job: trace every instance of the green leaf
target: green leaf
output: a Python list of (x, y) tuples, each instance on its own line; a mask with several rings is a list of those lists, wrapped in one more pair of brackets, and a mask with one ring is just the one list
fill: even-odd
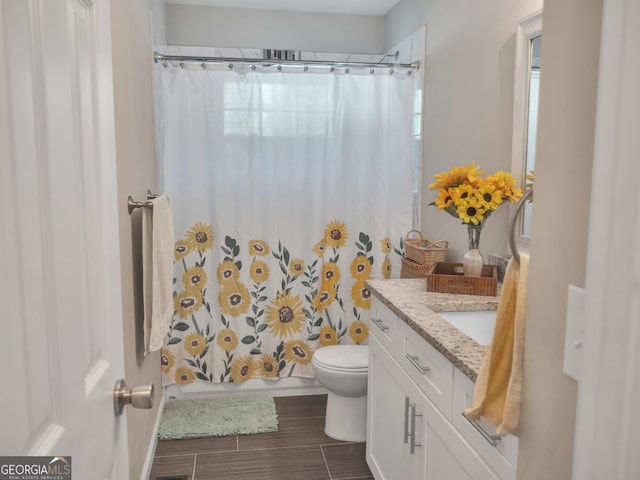
[(225, 235), (225, 244), (229, 249), (233, 249), (236, 245), (236, 240), (231, 237), (227, 235), (226, 237)]
[[(221, 250), (227, 255), (231, 255), (231, 250), (223, 246), (221, 246)], [(226, 258), (225, 259), (226, 261)]]
[(240, 251), (240, 248), (237, 244), (232, 250), (234, 257), (237, 257), (239, 255)]
[(286, 266), (282, 263), (280, 263), (280, 268), (283, 274), (286, 275), (287, 275), (287, 271)]
[(315, 327), (321, 326), (323, 322), (323, 318), (321, 317), (319, 318), (315, 321), (314, 326)]
[(268, 324), (264, 323), (258, 326), (260, 327), (257, 328), (257, 332), (260, 333), (264, 331), (267, 327), (267, 325)]
[(236, 268), (237, 266), (238, 270), (241, 270), (242, 268), (242, 262), (239, 260), (235, 262)]
[(179, 343), (183, 340), (181, 338), (177, 337), (173, 337), (168, 341), (168, 345), (174, 345)]
[(253, 328), (255, 327), (255, 322), (254, 318), (250, 317), (246, 317), (246, 321), (247, 325)]
[(202, 363), (202, 370), (206, 375), (207, 371), (207, 366), (206, 361)]
[(316, 333), (311, 335), (308, 338), (309, 341), (314, 341), (319, 339), (320, 338), (320, 334)]
[(209, 377), (200, 372), (196, 372), (196, 377), (201, 380), (205, 381), (209, 381)]
[(359, 237), (360, 242), (364, 244), (368, 243), (370, 239), (370, 237), (363, 232), (360, 232)]
[(255, 355), (261, 354), (261, 351), (259, 349), (255, 348), (253, 348), (250, 352), (250, 354)]
[(283, 257), (286, 264), (288, 265), (290, 261), (290, 256), (289, 251), (285, 248), (283, 252)]
[(196, 363), (192, 360), (188, 359), (186, 359), (186, 362), (191, 366), (195, 368), (197, 368), (197, 367)]
[(279, 366), (279, 371), (283, 371), (286, 367), (286, 363), (283, 359), (283, 361), (280, 361)]
[(306, 281), (301, 281), (302, 285), (308, 288), (311, 288), (311, 284), (310, 283)]
[(183, 332), (189, 330), (190, 326), (186, 323), (182, 322), (179, 322), (174, 325), (173, 329), (176, 330)]
[(371, 265), (373, 265), (374, 261), (374, 259), (371, 255), (371, 257), (368, 257), (368, 260)]
[(255, 337), (251, 335), (248, 335), (244, 337), (241, 339), (242, 343), (247, 345), (255, 342)]

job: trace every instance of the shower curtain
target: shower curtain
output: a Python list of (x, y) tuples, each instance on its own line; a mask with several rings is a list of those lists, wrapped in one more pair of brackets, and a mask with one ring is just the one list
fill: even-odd
[(163, 384), (195, 382), (242, 382), (251, 378), (276, 379), (288, 376), (312, 377), (311, 361), (314, 350), (325, 345), (367, 343), (371, 295), (364, 282), (371, 278), (388, 278), (399, 271), (402, 237), (412, 226), (416, 160), (412, 152), (413, 80), (411, 73), (381, 69), (374, 71), (312, 69), (294, 72), (287, 68), (166, 63), (157, 67), (161, 93), (159, 108), (161, 123), (161, 184), (172, 199), (176, 235), (174, 293), (175, 315), (162, 352)]

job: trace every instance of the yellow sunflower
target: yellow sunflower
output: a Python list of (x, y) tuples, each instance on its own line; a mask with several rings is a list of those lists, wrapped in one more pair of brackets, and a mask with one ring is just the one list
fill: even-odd
[(366, 279), (370, 277), (371, 271), (371, 263), (369, 262), (368, 258), (362, 255), (357, 255), (353, 260), (350, 267), (351, 274), (353, 278), (360, 279)]
[(338, 335), (335, 329), (327, 325), (321, 327), (320, 336), (319, 340), (322, 346), (336, 345), (338, 342)]
[(207, 282), (208, 278), (206, 271), (200, 267), (192, 267), (182, 274), (182, 280), (184, 285), (187, 290), (192, 289), (203, 289)]
[(256, 366), (252, 356), (248, 355), (246, 356), (238, 357), (232, 362), (231, 369), (231, 380), (236, 383), (240, 383), (250, 379), (254, 377), (255, 375)]
[(317, 312), (321, 314), (334, 300), (337, 294), (335, 285), (324, 285), (319, 291), (313, 301), (313, 305)]
[(389, 237), (387, 237), (381, 240), (380, 241), (380, 250), (383, 254), (387, 254), (391, 252), (392, 246), (392, 245), (391, 241)]
[(496, 173), (485, 178), (485, 182), (494, 184), (502, 193), (503, 197), (507, 198), (511, 201), (518, 201), (522, 195), (522, 190), (515, 187), (515, 179), (511, 173), (503, 171), (497, 171)]
[(456, 210), (458, 216), (462, 222), (467, 224), (472, 223), (478, 225), (484, 221), (484, 215), (486, 212), (484, 208), (475, 196), (472, 196), (466, 201), (459, 203)]
[(322, 258), (323, 255), (327, 245), (324, 239), (322, 239), (315, 244), (312, 249), (313, 252), (317, 257)]
[(457, 187), (449, 189), (449, 191), (453, 199), (453, 203), (457, 206), (462, 202), (468, 201), (471, 197), (475, 195), (477, 191), (475, 187), (468, 184), (464, 184)]
[(162, 373), (166, 374), (170, 372), (173, 367), (175, 363), (175, 356), (169, 349), (163, 348), (161, 350), (161, 369)]
[(185, 319), (192, 314), (199, 310), (202, 305), (203, 300), (203, 296), (201, 291), (193, 289), (185, 290), (174, 297), (174, 308), (178, 315), (183, 319)]
[(293, 295), (289, 292), (274, 299), (265, 309), (267, 317), (265, 321), (269, 326), (270, 334), (285, 338), (290, 337), (297, 333), (302, 329), (305, 317), (301, 305), (300, 297), (297, 295)]
[(237, 280), (239, 276), (239, 270), (236, 264), (231, 260), (227, 260), (220, 263), (217, 268), (217, 273), (218, 281), (221, 285), (230, 280)]
[(193, 251), (193, 247), (185, 240), (180, 240), (175, 242), (174, 249), (174, 257), (176, 261), (181, 259)]
[(303, 260), (299, 258), (294, 258), (291, 262), (289, 266), (289, 271), (292, 275), (297, 276), (304, 274), (305, 264)]
[(351, 294), (354, 306), (365, 309), (370, 309), (371, 298), (370, 300), (371, 293), (365, 284), (365, 280), (359, 280), (352, 286)]
[(219, 303), (222, 313), (236, 317), (245, 313), (248, 311), (250, 304), (250, 296), (249, 291), (245, 285), (240, 282), (228, 281), (221, 289), (218, 297)]
[(285, 360), (289, 363), (296, 363), (306, 365), (311, 362), (313, 353), (310, 347), (306, 342), (299, 340), (291, 340), (284, 342), (284, 352)]
[(267, 243), (261, 240), (252, 240), (248, 242), (249, 255), (254, 256), (264, 256), (269, 254), (270, 248)]
[(193, 332), (186, 336), (184, 340), (184, 346), (185, 350), (193, 356), (199, 356), (206, 347), (206, 340), (201, 334)]
[(236, 333), (231, 329), (227, 328), (218, 332), (217, 339), (218, 344), (223, 350), (227, 351), (231, 351), (235, 349), (238, 343), (238, 338)]
[(494, 185), (490, 183), (485, 183), (484, 185), (480, 186), (477, 193), (477, 197), (480, 203), (486, 211), (496, 210), (502, 203), (503, 199), (502, 191), (500, 190)]
[(186, 384), (194, 382), (196, 379), (194, 372), (187, 367), (182, 366), (176, 369), (174, 376), (175, 382), (179, 384)]
[(340, 270), (337, 264), (333, 262), (328, 262), (323, 265), (322, 274), (322, 283), (323, 287), (335, 286), (339, 282), (341, 274)]
[(369, 330), (366, 324), (359, 320), (352, 323), (349, 328), (349, 335), (353, 341), (357, 344), (361, 344), (363, 342), (367, 339), (369, 334)]
[(325, 229), (325, 234), (324, 238), (326, 243), (328, 247), (336, 248), (337, 249), (343, 247), (346, 243), (349, 237), (347, 229), (345, 224), (339, 221), (335, 220), (327, 225)]
[(479, 167), (475, 166), (474, 162), (472, 162), (467, 166), (454, 167), (449, 171), (439, 173), (435, 175), (436, 182), (429, 184), (428, 188), (433, 190), (440, 189), (447, 189), (453, 186), (454, 187), (464, 182), (468, 182), (474, 184), (478, 180), (478, 176), (485, 172)]
[(449, 188), (447, 189), (443, 189), (438, 192), (438, 196), (434, 203), (440, 209), (444, 209), (450, 206), (454, 201), (454, 188)]
[(268, 354), (263, 354), (256, 362), (256, 374), (264, 378), (270, 379), (274, 379), (278, 378), (279, 368), (278, 362), (272, 355)]
[(269, 267), (264, 261), (260, 260), (255, 260), (257, 261), (252, 262), (250, 270), (250, 276), (254, 283), (259, 283), (263, 282), (267, 280), (269, 276)]
[(388, 280), (391, 276), (392, 270), (392, 266), (391, 262), (389, 258), (386, 258), (383, 262), (381, 268), (381, 273), (383, 278)]
[(211, 249), (214, 241), (214, 237), (211, 226), (200, 221), (189, 230), (186, 236), (186, 241), (192, 250), (196, 249), (201, 252)]

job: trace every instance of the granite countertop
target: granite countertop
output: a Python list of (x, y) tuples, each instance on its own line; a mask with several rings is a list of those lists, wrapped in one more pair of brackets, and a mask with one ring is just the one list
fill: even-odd
[(391, 279), (389, 280), (366, 280), (371, 293), (380, 300), (415, 331), (448, 359), (472, 381), (476, 380), (482, 359), (488, 347), (480, 345), (439, 316), (437, 312), (460, 311), (497, 310), (499, 297), (451, 294), (427, 292), (424, 279)]

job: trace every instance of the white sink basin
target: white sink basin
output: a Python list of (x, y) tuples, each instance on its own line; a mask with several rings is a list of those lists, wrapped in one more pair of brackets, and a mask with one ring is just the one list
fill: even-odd
[(488, 311), (464, 311), (438, 312), (440, 316), (453, 326), (464, 333), (480, 345), (488, 345), (491, 343), (496, 317), (496, 311), (490, 310)]

